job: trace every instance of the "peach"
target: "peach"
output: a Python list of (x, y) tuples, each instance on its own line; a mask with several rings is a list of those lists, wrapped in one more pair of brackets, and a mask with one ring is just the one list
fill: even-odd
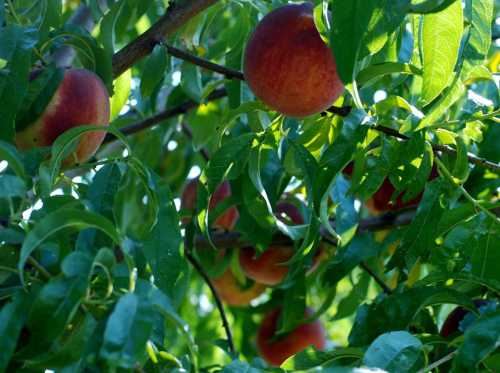
[[(453, 335), (458, 332), (459, 332), (460, 328), (460, 324), (462, 321), (470, 311), (462, 307), (456, 307), (447, 317), (444, 322), (442, 326), (440, 331), (440, 335), (445, 338), (450, 337), (448, 336)], [(473, 301), (476, 307), (478, 308), (489, 304), (490, 301), (483, 299), (477, 299)]]
[[(286, 335), (276, 340), (276, 331), (281, 309), (276, 309), (267, 314), (263, 320), (257, 334), (257, 346), (259, 353), (266, 362), (274, 366), (279, 366), (288, 358), (312, 345), (318, 349), (324, 349), (326, 343), (325, 332), (318, 319), (310, 323), (303, 323)], [(307, 318), (313, 315), (313, 311), (310, 308), (306, 308), (305, 317)]]
[[(253, 247), (244, 247), (240, 249), (239, 258), (240, 267), (241, 267), (246, 276), (257, 282), (268, 285), (275, 285), (282, 282), (288, 272), (288, 267), (285, 263), (292, 258), (294, 251), (292, 246), (269, 246), (262, 254), (258, 255)], [(286, 202), (279, 202), (276, 207), (276, 211), (279, 219), (283, 220), (285, 214), (294, 224), (303, 224), (304, 221), (298, 209), (293, 204)], [(321, 250), (318, 250), (313, 260), (313, 265), (309, 270), (310, 273), (318, 266)]]
[(251, 300), (253, 300), (265, 291), (266, 287), (265, 285), (257, 283), (253, 283), (250, 287), (246, 288), (242, 287), (238, 282), (230, 268), (229, 268), (220, 276), (211, 280), (221, 300), (232, 306), (244, 306), (249, 304)]
[(245, 50), (243, 67), (245, 79), (253, 93), (267, 105), (271, 108), (287, 116), (300, 118), (319, 113), (328, 108), (343, 93), (344, 87), (338, 75), (335, 60), (331, 50), (324, 42), (315, 26), (313, 14), (313, 5), (309, 3), (289, 4), (276, 9), (265, 16), (259, 23), (250, 38)]
[[(107, 126), (109, 123), (110, 109), (109, 96), (105, 86), (99, 77), (89, 70), (72, 68), (65, 71), (62, 82), (49, 102), (43, 113), (25, 128), (16, 133), (15, 143), (21, 149), (27, 149), (52, 145), (56, 138), (69, 129), (82, 125), (94, 125)], [(81, 136), (75, 152), (68, 160), (75, 161), (79, 163), (86, 161), (96, 152), (103, 140), (106, 132), (88, 132)], [(32, 78), (37, 79), (37, 73), (33, 73)]]
[[(193, 212), (196, 210), (197, 189), (198, 179), (192, 179), (186, 186), (181, 197), (181, 205), (183, 209)], [(213, 228), (229, 230), (233, 229), (239, 217), (239, 214), (236, 207), (232, 206), (217, 218), (213, 224)], [(231, 195), (231, 188), (228, 181), (224, 181), (217, 189), (214, 194), (213, 194), (209, 204), (209, 211), (213, 210), (217, 205), (219, 203)], [(187, 223), (190, 219), (183, 219), (183, 223)]]

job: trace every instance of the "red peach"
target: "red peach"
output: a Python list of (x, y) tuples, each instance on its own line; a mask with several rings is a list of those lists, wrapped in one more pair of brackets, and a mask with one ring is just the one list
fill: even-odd
[(289, 4), (276, 9), (268, 14), (260, 21), (247, 44), (244, 56), (244, 76), (249, 86), (255, 95), (271, 108), (288, 116), (300, 118), (324, 111), (343, 93), (344, 87), (338, 75), (335, 60), (331, 50), (324, 42), (315, 26), (313, 14), (313, 5), (309, 3)]
[[(275, 285), (282, 282), (288, 272), (288, 267), (285, 263), (292, 258), (294, 252), (292, 246), (284, 246), (269, 246), (262, 254), (258, 255), (253, 247), (245, 247), (240, 249), (239, 258), (240, 267), (241, 267), (246, 276), (257, 282), (269, 285)], [(303, 224), (304, 221), (298, 209), (293, 204), (286, 202), (279, 202), (276, 207), (277, 216), (282, 221), (285, 214), (294, 224)], [(318, 251), (313, 259), (313, 265), (309, 270), (310, 273), (316, 268), (319, 263), (321, 249)]]
[[(258, 331), (257, 338), (257, 345), (259, 353), (265, 361), (274, 366), (279, 366), (288, 358), (312, 345), (319, 349), (324, 349), (326, 343), (325, 332), (319, 320), (308, 323), (301, 324), (288, 334), (276, 340), (276, 331), (281, 309), (276, 309), (265, 316)], [(307, 307), (305, 314), (306, 319), (314, 314), (314, 311)]]
[(264, 292), (266, 288), (264, 284), (255, 283), (251, 286), (247, 288), (243, 288), (238, 282), (230, 268), (229, 268), (220, 276), (211, 280), (221, 300), (232, 306), (243, 306), (247, 305), (254, 299)]
[[(69, 129), (82, 125), (98, 125), (105, 126), (109, 124), (110, 109), (109, 96), (107, 90), (100, 78), (92, 72), (84, 69), (67, 69), (64, 74), (63, 80), (41, 116), (21, 131), (16, 133), (16, 145), (22, 149), (27, 149), (52, 145), (56, 138)], [(73, 158), (67, 158), (80, 163), (86, 161), (97, 151), (107, 133), (92, 131), (81, 136)], [(33, 73), (33, 80), (37, 77), (37, 73)]]
[[(181, 205), (183, 209), (194, 212), (196, 208), (197, 191), (198, 179), (192, 179), (186, 186), (181, 197)], [(239, 217), (239, 214), (236, 207), (232, 206), (217, 218), (213, 224), (213, 227), (228, 230), (232, 230), (234, 227)], [(209, 205), (209, 211), (214, 210), (218, 203), (219, 203), (231, 195), (231, 188), (228, 181), (224, 181), (216, 190), (212, 196)], [(190, 219), (183, 219), (183, 223), (187, 223)]]

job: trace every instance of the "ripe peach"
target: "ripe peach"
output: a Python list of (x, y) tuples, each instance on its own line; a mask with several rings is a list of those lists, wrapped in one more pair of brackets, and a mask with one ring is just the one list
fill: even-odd
[[(269, 246), (262, 254), (258, 255), (253, 247), (245, 247), (240, 249), (239, 258), (240, 267), (241, 267), (246, 276), (257, 282), (269, 285), (275, 285), (282, 282), (288, 271), (288, 267), (285, 263), (292, 258), (294, 251), (292, 246)], [(283, 219), (285, 214), (294, 224), (303, 224), (304, 221), (298, 209), (293, 204), (286, 202), (279, 202), (276, 207), (278, 218)], [(320, 254), (321, 250), (318, 250), (313, 260), (313, 265), (309, 270), (309, 272), (313, 271), (319, 263)]]
[[(325, 332), (318, 319), (310, 323), (302, 324), (297, 327), (287, 335), (276, 340), (275, 336), (281, 309), (276, 309), (265, 316), (259, 329), (257, 335), (257, 346), (259, 353), (265, 361), (274, 366), (279, 366), (288, 358), (312, 345), (321, 350), (325, 347), (326, 341), (325, 336)], [(313, 315), (313, 311), (307, 307), (305, 314), (306, 318)]]
[[(194, 212), (196, 208), (197, 191), (198, 179), (192, 179), (186, 186), (181, 197), (181, 205), (183, 209)], [(232, 230), (234, 227), (239, 217), (239, 214), (236, 207), (232, 206), (217, 218), (213, 224), (213, 227), (228, 230)], [(224, 181), (217, 189), (214, 194), (213, 194), (209, 204), (209, 211), (214, 209), (220, 202), (231, 195), (231, 188), (228, 181)], [(187, 223), (190, 219), (183, 219), (183, 223)]]
[[(403, 198), (404, 193), (399, 194), (393, 202), (391, 202), (391, 196), (396, 190), (388, 178), (386, 178), (379, 189), (366, 201), (367, 208), (374, 214), (390, 211), (396, 211), (404, 208), (417, 206), (420, 202), (423, 196), (423, 192), (418, 195), (414, 198), (404, 203)], [(432, 180), (438, 176), (437, 168), (433, 168), (428, 180)]]
[[(109, 124), (110, 109), (109, 96), (105, 86), (99, 77), (88, 69), (67, 69), (60, 85), (41, 116), (37, 118), (29, 125), (16, 134), (15, 142), (20, 149), (28, 149), (36, 147), (49, 146), (64, 132), (74, 127), (91, 124), (105, 126)], [(81, 136), (73, 158), (69, 158), (68, 161), (84, 162), (96, 152), (105, 137), (106, 132), (88, 132)], [(33, 79), (37, 79), (37, 74), (32, 74)]]
[(335, 60), (331, 50), (322, 39), (314, 24), (313, 11), (313, 5), (309, 3), (289, 4), (276, 9), (268, 14), (260, 21), (247, 44), (244, 56), (244, 76), (249, 86), (255, 95), (271, 108), (288, 116), (300, 118), (321, 112), (326, 109), (343, 93), (344, 87), (338, 75)]
[[(460, 328), (460, 324), (462, 321), (470, 311), (462, 307), (456, 307), (447, 317), (444, 322), (442, 326), (440, 331), (440, 335), (445, 338), (449, 337), (449, 336), (459, 332)], [(489, 304), (490, 301), (483, 299), (477, 299), (473, 301), (476, 307), (478, 308)]]
[(238, 282), (230, 268), (229, 268), (220, 276), (211, 280), (221, 300), (232, 306), (243, 306), (247, 305), (254, 299), (264, 292), (266, 288), (266, 286), (262, 284), (256, 283), (247, 288), (243, 288)]

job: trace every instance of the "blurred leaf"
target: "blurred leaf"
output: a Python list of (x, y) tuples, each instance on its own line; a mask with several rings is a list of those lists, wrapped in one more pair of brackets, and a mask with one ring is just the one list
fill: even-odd
[(500, 281), (500, 274), (498, 270), (498, 264), (500, 260), (500, 251), (496, 248), (500, 239), (500, 227), (492, 218), (481, 216), (476, 219), (479, 228), (476, 232), (473, 246), (470, 248), (471, 254), (471, 274), (475, 275), (481, 278), (490, 279), (497, 281)]
[(336, 253), (335, 257), (328, 264), (325, 271), (322, 276), (322, 283), (330, 285), (334, 285), (337, 283), (353, 269), (363, 261), (379, 254), (383, 247), (376, 243), (370, 235), (365, 233), (356, 235), (348, 245), (343, 249)]
[(19, 178), (17, 176), (0, 174), (0, 198), (24, 197), (26, 192), (26, 187), (24, 182)]
[(359, 276), (359, 279), (357, 283), (351, 285), (353, 286), (349, 294), (340, 300), (337, 307), (337, 311), (334, 316), (332, 320), (339, 320), (352, 315), (360, 305), (366, 298), (371, 278), (366, 272), (362, 272)]
[(49, 214), (41, 221), (36, 224), (32, 230), (28, 233), (22, 246), (18, 268), (21, 273), (21, 281), (23, 281), (24, 266), (28, 258), (37, 247), (48, 238), (53, 235), (66, 228), (73, 228), (82, 229), (92, 227), (100, 230), (104, 232), (118, 244), (121, 242), (120, 237), (113, 224), (107, 219), (100, 215), (87, 211), (72, 209), (66, 209), (62, 208)]
[(100, 356), (108, 361), (113, 366), (131, 369), (134, 368), (137, 362), (143, 360), (146, 353), (146, 343), (150, 337), (153, 325), (153, 306), (150, 299), (145, 297), (141, 297), (132, 293), (128, 293), (120, 298), (117, 303), (107, 321), (103, 337), (103, 342), (100, 351)]
[(156, 87), (163, 79), (165, 74), (165, 70), (167, 66), (167, 55), (164, 47), (160, 45), (156, 45), (146, 61), (141, 80), (140, 88), (142, 97), (146, 98), (150, 96)]
[(349, 337), (349, 342), (351, 346), (361, 346), (368, 345), (381, 334), (389, 331), (406, 330), (420, 310), (432, 305), (447, 303), (460, 305), (470, 310), (474, 310), (475, 306), (467, 296), (453, 289), (442, 287), (428, 287), (410, 288), (401, 293), (395, 293), (389, 296), (381, 295), (372, 303), (368, 305), (364, 305), (359, 308), (352, 328)]
[(450, 82), (458, 56), (458, 52), (463, 32), (463, 14), (461, 1), (457, 0), (445, 9), (437, 13), (428, 14), (424, 16), (422, 36), (423, 40), (423, 80), (422, 99), (425, 106), (433, 101), (446, 87)]
[(411, 8), (411, 13), (423, 14), (427, 14), (441, 12), (455, 2), (457, 0), (424, 0), (412, 5)]
[(354, 205), (355, 201), (354, 197), (350, 196), (348, 193), (350, 186), (349, 182), (340, 174), (336, 177), (334, 185), (330, 192), (331, 199), (336, 206), (335, 213), (335, 230), (341, 239), (340, 244), (341, 247), (345, 247), (353, 238), (357, 230), (359, 217)]
[(396, 373), (411, 372), (418, 370), (421, 366), (423, 362), (423, 346), (419, 339), (416, 338), (406, 331), (395, 331), (383, 334), (376, 338), (368, 348), (363, 358), (363, 363), (369, 367), (376, 367), (387, 371)]
[(336, 348), (329, 351), (319, 351), (309, 346), (307, 349), (298, 353), (293, 357), (288, 359), (283, 363), (282, 368), (290, 370), (306, 370), (325, 365), (329, 363), (335, 362), (338, 360), (342, 360), (353, 361), (361, 359), (363, 356), (363, 349), (352, 347)]
[(14, 352), (23, 326), (27, 315), (31, 301), (31, 295), (23, 291), (20, 291), (15, 294), (11, 302), (4, 304), (0, 312), (0, 348), (2, 352), (0, 355), (0, 372), (5, 372), (11, 358)]
[(438, 232), (438, 225), (434, 223), (439, 220), (448, 207), (442, 204), (445, 203), (441, 197), (446, 187), (445, 183), (439, 179), (437, 179), (427, 184), (422, 200), (419, 204), (417, 212), (410, 225), (407, 229), (402, 239), (398, 249), (391, 261), (398, 266), (404, 258), (409, 269), (413, 266), (419, 257), (426, 257), (433, 246)]
[(458, 350), (457, 356), (453, 362), (452, 372), (471, 372), (476, 371), (476, 366), (489, 354), (498, 348), (500, 332), (500, 311), (497, 310), (496, 312), (488, 313), (480, 317), (465, 331), (463, 343)]
[(97, 322), (91, 315), (87, 313), (81, 322), (72, 325), (70, 336), (66, 336), (59, 342), (55, 351), (50, 351), (35, 358), (37, 359), (27, 360), (27, 366), (33, 369), (37, 368), (41, 369), (45, 368), (58, 369), (62, 370), (72, 365), (81, 361), (90, 338), (96, 327)]
[(196, 102), (200, 102), (203, 94), (203, 89), (201, 81), (201, 75), (198, 67), (191, 63), (184, 60), (181, 67), (181, 86), (183, 90), (190, 98)]
[(262, 371), (263, 370), (253, 367), (247, 363), (238, 360), (234, 360), (229, 364), (223, 367), (223, 369), (219, 372), (222, 373), (261, 373)]
[(286, 290), (284, 300), (283, 308), (279, 318), (279, 323), (276, 334), (278, 335), (282, 335), (292, 331), (303, 322), (306, 309), (306, 288), (305, 273), (303, 270), (300, 275), (296, 277), (292, 286)]
[(0, 139), (9, 142), (13, 141), (15, 134), (15, 119), (17, 112), (20, 108), (28, 88), (29, 70), (31, 67), (31, 54), (38, 38), (37, 30), (34, 28), (23, 28), (17, 25), (9, 25), (0, 29), (0, 59), (7, 61), (7, 68), (1, 71), (9, 73), (0, 75), (0, 102), (2, 102), (0, 109), (0, 117), (3, 123), (0, 127)]
[(359, 72), (356, 79), (359, 85), (363, 86), (369, 83), (373, 80), (384, 76), (390, 74), (405, 74), (420, 75), (423, 73), (420, 69), (413, 65), (405, 63), (393, 62), (385, 62), (387, 63), (373, 64), (364, 69)]

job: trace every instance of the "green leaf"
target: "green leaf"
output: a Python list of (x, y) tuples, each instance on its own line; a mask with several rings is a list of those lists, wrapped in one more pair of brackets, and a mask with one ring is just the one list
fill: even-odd
[(478, 364), (490, 354), (498, 348), (500, 332), (500, 310), (495, 312), (487, 313), (481, 316), (465, 331), (463, 344), (459, 347), (457, 355), (453, 362), (452, 372), (456, 373), (463, 372), (475, 372)]
[(223, 367), (223, 369), (219, 372), (222, 373), (260, 373), (263, 371), (260, 369), (258, 369), (248, 364), (248, 363), (237, 360), (234, 360), (229, 364)]
[(37, 368), (41, 369), (49, 367), (52, 369), (59, 369), (62, 371), (75, 363), (79, 362), (84, 358), (87, 345), (97, 325), (97, 321), (88, 312), (82, 321), (72, 325), (70, 336), (65, 336), (58, 341), (57, 346), (54, 350), (38, 356), (34, 359), (27, 360), (26, 365), (33, 369)]
[(367, 272), (363, 271), (359, 276), (359, 281), (356, 283), (352, 283), (352, 288), (349, 294), (340, 300), (337, 307), (337, 311), (335, 315), (332, 320), (339, 320), (352, 315), (366, 298), (371, 278)]
[(425, 106), (433, 101), (449, 84), (458, 58), (458, 53), (463, 31), (463, 14), (461, 1), (457, 0), (444, 10), (437, 13), (428, 14), (424, 16), (422, 36), (423, 40), (423, 79), (422, 100)]
[(416, 4), (412, 4), (410, 10), (413, 13), (420, 14), (424, 14), (435, 13), (440, 12), (448, 7), (453, 4), (457, 0), (426, 0), (420, 2)]
[(181, 70), (181, 86), (184, 92), (192, 99), (196, 102), (200, 102), (203, 94), (203, 89), (201, 81), (201, 75), (199, 69), (193, 64), (186, 61), (182, 63)]
[(446, 187), (445, 183), (438, 178), (427, 185), (421, 202), (418, 207), (417, 212), (410, 225), (407, 229), (402, 239), (398, 249), (392, 261), (401, 263), (402, 258), (404, 258), (409, 269), (412, 267), (419, 257), (425, 257), (430, 251), (434, 244), (434, 241), (437, 236), (438, 230), (438, 226), (436, 223), (441, 217), (446, 210), (446, 206), (444, 206), (441, 196)]
[(135, 367), (137, 362), (142, 360), (146, 352), (146, 344), (152, 331), (154, 315), (153, 310), (153, 305), (150, 299), (145, 297), (141, 297), (132, 293), (128, 293), (120, 298), (117, 303), (107, 321), (103, 337), (103, 342), (100, 351), (100, 356), (107, 361), (112, 366), (131, 369)]
[(0, 198), (25, 197), (26, 189), (25, 183), (19, 178), (17, 176), (0, 174)]
[(370, 234), (357, 234), (348, 245), (343, 249), (336, 253), (335, 257), (329, 263), (322, 276), (322, 283), (330, 285), (334, 285), (337, 283), (363, 261), (379, 254), (383, 247), (376, 243)]
[(180, 301), (185, 287), (181, 286), (182, 282), (186, 280), (187, 271), (185, 259), (181, 255), (181, 250), (182, 239), (179, 226), (179, 218), (173, 201), (171, 192), (167, 186), (162, 186), (157, 190), (160, 205), (157, 223), (151, 232), (144, 238), (143, 245), (143, 251), (151, 268), (155, 284), (168, 296), (172, 299)]
[(51, 149), (50, 174), (50, 180), (51, 184), (54, 184), (60, 169), (63, 161), (71, 154), (78, 139), (84, 134), (88, 132), (94, 132), (98, 131), (103, 132), (108, 132), (112, 134), (126, 146), (130, 155), (132, 151), (125, 136), (117, 129), (111, 126), (89, 125), (82, 125), (70, 129), (62, 133), (53, 143)]
[(363, 349), (354, 347), (335, 348), (329, 351), (319, 351), (309, 346), (307, 349), (298, 353), (293, 357), (286, 360), (281, 367), (288, 370), (305, 370), (312, 369), (341, 360), (353, 361), (361, 359), (363, 356)]
[(15, 294), (11, 302), (4, 304), (0, 312), (0, 348), (2, 352), (0, 355), (0, 372), (5, 372), (11, 358), (14, 352), (23, 326), (25, 322), (26, 317), (31, 301), (31, 295), (23, 291), (20, 291)]
[(416, 338), (406, 331), (395, 331), (383, 334), (376, 338), (368, 348), (363, 358), (363, 362), (366, 366), (379, 368), (389, 372), (400, 373), (412, 372), (418, 370), (421, 366), (423, 362), (423, 346), (419, 339)]
[(64, 68), (47, 67), (40, 72), (35, 79), (30, 81), (27, 92), (22, 105), (21, 109), (17, 115), (16, 120), (16, 131), (22, 131), (37, 120), (43, 113), (52, 99), (64, 78)]
[(388, 296), (380, 295), (371, 305), (364, 305), (359, 308), (352, 328), (349, 337), (349, 342), (351, 346), (361, 346), (368, 345), (381, 334), (390, 331), (403, 330), (407, 329), (420, 310), (432, 305), (448, 303), (461, 305), (470, 310), (476, 310), (473, 302), (465, 295), (453, 289), (444, 287), (429, 287), (411, 288), (401, 293), (396, 293)]
[(26, 262), (33, 251), (43, 242), (60, 231), (66, 228), (70, 228), (83, 229), (92, 227), (100, 230), (107, 234), (115, 243), (119, 244), (121, 239), (112, 222), (100, 215), (87, 211), (72, 209), (68, 209), (62, 208), (51, 213), (44, 217), (42, 221), (38, 222), (28, 234), (21, 248), (20, 259), (18, 265), (22, 283), (24, 279), (23, 273)]
[(466, 12), (471, 23), (467, 42), (464, 48), (463, 55), (462, 80), (468, 80), (475, 67), (484, 63), (490, 49), (492, 37), (492, 24), (494, 20), (494, 0), (488, 0), (478, 1), (466, 0)]
[(140, 88), (142, 97), (145, 98), (149, 97), (158, 84), (163, 80), (165, 72), (167, 65), (167, 56), (164, 46), (158, 45), (154, 47), (152, 52), (145, 62), (145, 66), (141, 77), (141, 81)]
[(104, 16), (101, 21), (100, 28), (99, 40), (103, 45), (106, 51), (113, 53), (115, 48), (116, 40), (116, 36), (115, 32), (117, 21), (124, 6), (128, 2), (124, 1), (118, 1), (113, 4), (108, 12)]
[(417, 75), (421, 75), (422, 71), (414, 65), (406, 63), (394, 62), (384, 62), (386, 63), (374, 64), (369, 66), (363, 70), (358, 73), (356, 80), (360, 86), (364, 86), (370, 83), (375, 79), (391, 74), (400, 74)]
[(110, 122), (117, 118), (125, 105), (130, 95), (131, 89), (132, 70), (128, 69), (116, 79), (114, 81), (114, 93), (110, 101)]
[(347, 245), (353, 238), (357, 230), (359, 218), (359, 215), (354, 206), (355, 201), (354, 197), (350, 196), (348, 193), (350, 186), (349, 182), (341, 175), (339, 174), (336, 179), (333, 187), (330, 192), (331, 199), (336, 204), (335, 215), (335, 230), (340, 238), (340, 245), (343, 247)]
[(380, 6), (376, 0), (354, 0), (347, 2), (343, 0), (331, 0), (331, 7), (332, 17), (330, 39), (330, 43), (336, 60), (337, 70), (342, 81), (346, 84), (351, 83), (357, 70), (357, 60), (361, 45), (369, 24), (370, 20), (374, 13)]
[(0, 101), (2, 104), (0, 107), (0, 118), (2, 118), (2, 124), (0, 127), (0, 139), (8, 142), (12, 142), (15, 136), (15, 120), (18, 110), (20, 109), (28, 88), (29, 71), (31, 67), (31, 57), (32, 51), (37, 42), (38, 36), (36, 28), (23, 28), (17, 25), (9, 25), (0, 29), (0, 58), (8, 62), (7, 67), (1, 71), (6, 71), (9, 73), (0, 75)]
[(300, 275), (296, 277), (293, 286), (286, 290), (282, 312), (280, 313), (278, 329), (276, 333), (277, 335), (281, 335), (291, 331), (301, 324), (303, 321), (306, 308), (306, 288), (305, 273), (303, 270)]
[(475, 233), (474, 243), (471, 249), (471, 274), (475, 275), (481, 278), (490, 279), (497, 281), (500, 281), (500, 274), (498, 270), (498, 265), (500, 258), (500, 251), (497, 249), (500, 238), (500, 227), (492, 218), (483, 216), (482, 215), (475, 220), (479, 223), (477, 226), (478, 228)]
[[(57, 277), (51, 280), (43, 287), (34, 301), (30, 311), (27, 324), (33, 336), (32, 342), (44, 346), (50, 345), (55, 338), (59, 337), (67, 326), (72, 320), (86, 293), (87, 285), (87, 276), (77, 276), (72, 278)], [(87, 269), (90, 270), (90, 265)]]

